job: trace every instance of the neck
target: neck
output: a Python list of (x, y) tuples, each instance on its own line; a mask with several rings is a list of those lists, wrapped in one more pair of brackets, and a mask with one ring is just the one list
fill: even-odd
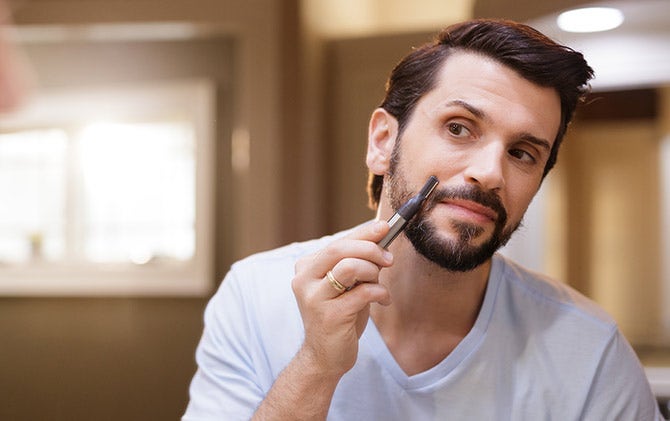
[[(471, 329), (474, 324), (483, 301), (491, 265), (490, 260), (470, 272), (450, 272), (429, 261), (415, 251), (411, 244), (404, 236), (399, 236), (389, 249), (394, 255), (395, 265), (380, 272), (380, 280), (390, 291), (392, 302), (390, 306), (373, 305), (371, 309), (371, 317), (395, 358), (407, 373), (421, 372), (444, 359)], [(416, 349), (432, 349), (434, 354), (426, 353), (419, 357)]]
[(403, 313), (407, 317), (403, 317), (404, 323), (410, 324), (415, 322), (430, 323), (440, 326), (466, 323), (475, 320), (485, 292), (491, 265), (490, 260), (470, 272), (451, 272), (436, 265), (417, 253), (405, 237), (401, 235), (390, 248), (394, 256), (395, 265), (381, 272), (380, 282), (389, 288), (393, 302), (391, 306), (378, 309), (392, 313)]

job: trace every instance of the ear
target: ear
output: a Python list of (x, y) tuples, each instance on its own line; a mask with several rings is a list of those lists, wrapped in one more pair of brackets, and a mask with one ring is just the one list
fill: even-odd
[(372, 114), (369, 124), (368, 137), (368, 146), (367, 150), (366, 163), (369, 169), (373, 174), (380, 175), (385, 175), (388, 171), (390, 164), (391, 155), (396, 141), (398, 125), (395, 118), (382, 108), (377, 108)]

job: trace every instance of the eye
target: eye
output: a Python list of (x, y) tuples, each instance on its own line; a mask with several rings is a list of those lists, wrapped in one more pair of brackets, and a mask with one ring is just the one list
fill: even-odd
[(449, 124), (448, 122), (447, 128), (450, 134), (457, 137), (461, 137), (468, 136), (471, 132), (462, 124), (454, 122), (450, 122)]
[(524, 163), (531, 164), (533, 164), (537, 162), (537, 160), (534, 155), (525, 150), (517, 148), (509, 150), (509, 153), (511, 156)]

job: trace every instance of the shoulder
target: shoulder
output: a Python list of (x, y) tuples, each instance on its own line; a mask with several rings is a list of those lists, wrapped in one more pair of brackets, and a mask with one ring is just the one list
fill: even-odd
[(253, 254), (234, 263), (231, 267), (230, 272), (237, 276), (251, 277), (268, 274), (280, 274), (289, 271), (293, 273), (295, 263), (301, 258), (311, 254), (323, 248), (336, 239), (346, 235), (348, 230), (314, 239), (300, 242), (296, 242), (274, 249)]
[[(262, 344), (285, 343), (291, 342), (286, 338), (297, 338), (301, 333), (300, 317), (291, 286), (296, 260), (323, 247), (342, 233), (317, 239), (293, 244), (249, 256), (233, 264), (216, 292), (208, 302), (205, 313), (205, 325), (210, 337), (215, 337), (220, 342), (245, 340), (250, 343)], [(285, 339), (276, 339), (280, 333)]]
[[(567, 391), (577, 392), (572, 400), (581, 402), (586, 419), (653, 419), (655, 402), (639, 359), (611, 316), (593, 301), (566, 284), (531, 271), (501, 256), (496, 254), (492, 275), (498, 278), (498, 293), (496, 299), (497, 323), (504, 323), (507, 328), (502, 334), (514, 337), (513, 343), (520, 343), (522, 348), (530, 344), (544, 352), (527, 356), (521, 348), (519, 353), (527, 361), (534, 361), (530, 375), (536, 379), (544, 374), (548, 382), (557, 387), (559, 395)], [(619, 382), (624, 377), (627, 382)]]
[(293, 300), (292, 290), (290, 285), (295, 273), (295, 264), (301, 258), (316, 252), (338, 238), (345, 235), (349, 231), (344, 231), (314, 239), (293, 243), (274, 249), (253, 254), (234, 263), (226, 275), (215, 296), (226, 295), (232, 295), (242, 302), (273, 306), (272, 303), (288, 300)]
[(532, 313), (534, 309), (539, 316), (550, 317), (556, 317), (563, 321), (578, 324), (581, 329), (588, 327), (601, 332), (605, 335), (611, 337), (618, 328), (614, 319), (595, 302), (567, 284), (530, 270), (496, 253), (494, 260), (494, 265), (501, 278), (502, 286), (512, 300), (523, 301), (523, 309)]

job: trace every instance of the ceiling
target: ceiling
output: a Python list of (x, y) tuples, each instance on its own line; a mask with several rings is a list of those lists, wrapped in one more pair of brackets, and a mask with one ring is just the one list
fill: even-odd
[(608, 90), (666, 85), (670, 85), (670, 0), (631, 0), (602, 2), (596, 4), (616, 7), (622, 11), (625, 17), (622, 25), (614, 30), (597, 33), (566, 33), (559, 29), (556, 23), (558, 12), (552, 12), (528, 21), (531, 25), (553, 38), (583, 53), (595, 71), (596, 76), (593, 82), (593, 90)]
[[(410, 2), (406, 0), (299, 0), (305, 28), (319, 37), (332, 38), (357, 37), (404, 32), (433, 32), (446, 25), (473, 17), (500, 17), (526, 22), (553, 38), (583, 53), (596, 72), (596, 78), (593, 83), (594, 90), (618, 90), (628, 88), (670, 85), (670, 0), (622, 0), (589, 2), (582, 0), (414, 0)], [(611, 31), (587, 34), (571, 34), (561, 31), (555, 23), (558, 12), (585, 5), (605, 5), (619, 8), (624, 12), (625, 20), (621, 26)], [(137, 29), (127, 25), (117, 31), (124, 35), (135, 34)], [(11, 5), (18, 7), (30, 0), (9, 0)], [(24, 36), (28, 37), (41, 28), (25, 28)], [(162, 36), (173, 33), (164, 28), (159, 31)], [(190, 28), (172, 26), (172, 30), (184, 31)], [(52, 28), (48, 38), (56, 39)]]
[[(415, 0), (411, 2), (404, 0), (303, 0), (302, 5), (305, 22), (310, 30), (326, 37), (334, 38), (414, 31), (434, 31), (448, 24), (472, 17), (501, 17), (529, 23), (552, 38), (583, 53), (596, 72), (596, 77), (593, 83), (593, 90), (613, 90), (664, 85), (670, 84), (670, 0), (627, 0), (590, 2), (582, 0)], [(560, 12), (573, 8), (594, 5), (603, 5), (620, 8), (626, 17), (624, 23), (616, 29), (602, 33), (572, 34), (561, 31), (556, 24), (556, 18)]]

